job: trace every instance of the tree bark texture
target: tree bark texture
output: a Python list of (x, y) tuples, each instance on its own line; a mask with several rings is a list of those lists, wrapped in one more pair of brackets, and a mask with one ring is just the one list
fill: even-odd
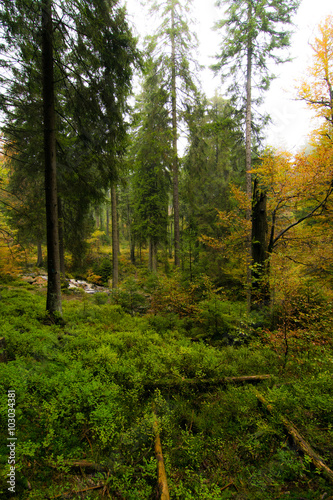
[(168, 256), (171, 260), (173, 256), (173, 246), (172, 242), (173, 236), (173, 222), (174, 221), (170, 220), (170, 226), (169, 224), (170, 229), (168, 241)]
[(153, 272), (157, 272), (157, 245), (155, 241), (151, 238), (150, 237), (149, 244), (149, 271)]
[(39, 239), (39, 241), (37, 241), (37, 267), (42, 267), (43, 265), (43, 258), (42, 247), (42, 243)]
[(62, 278), (65, 278), (65, 255), (64, 234), (64, 222), (63, 217), (62, 202), (60, 197), (58, 197), (58, 220), (59, 242), (59, 250), (60, 266), (60, 270)]
[(158, 484), (159, 500), (169, 500), (170, 497), (168, 487), (166, 474), (164, 462), (160, 437), (158, 430), (158, 426), (156, 414), (154, 412), (154, 422), (153, 426), (155, 435), (155, 453), (157, 461)]
[(116, 187), (115, 183), (112, 183), (111, 190), (111, 201), (112, 223), (112, 260), (113, 264), (112, 275), (112, 288), (118, 288), (118, 253), (119, 249), (118, 234), (117, 206), (117, 198)]
[[(251, 164), (251, 129), (252, 115), (251, 111), (252, 105), (252, 91), (252, 50), (253, 52), (251, 34), (248, 35), (247, 58), (246, 91), (246, 127), (245, 134), (246, 150), (245, 154), (246, 172), (246, 189), (249, 206), (246, 212), (246, 219), (249, 221), (251, 217), (251, 210), (250, 205), (252, 193)], [(251, 246), (251, 239), (250, 234), (248, 235), (247, 250), (248, 254), (247, 259), (247, 306), (249, 312), (251, 308), (251, 263), (252, 259)], [(252, 16), (252, 9), (250, 1), (248, 4), (248, 22), (249, 24)]]
[(180, 237), (179, 214), (179, 193), (178, 170), (178, 161), (177, 138), (177, 110), (176, 87), (176, 60), (175, 37), (175, 29), (174, 8), (172, 8), (171, 15), (171, 48), (172, 52), (171, 57), (171, 84), (172, 118), (173, 151), (173, 163), (172, 167), (173, 177), (173, 198), (174, 220), (174, 258), (175, 266), (180, 266)]
[(52, 4), (51, 0), (44, 0), (42, 7), (42, 63), (43, 97), (44, 135), (45, 179), (45, 192), (47, 236), (48, 272), (47, 301), (46, 309), (52, 315), (55, 313), (62, 314), (60, 269), (59, 244), (58, 217), (57, 177), (56, 164), (56, 132), (54, 98), (53, 53), (53, 31), (51, 11)]
[(267, 196), (265, 191), (259, 189), (257, 179), (255, 179), (254, 184), (252, 203), (252, 288), (251, 307), (266, 303), (269, 299), (269, 294), (268, 275), (269, 271), (268, 238), (267, 207)]
[(109, 218), (110, 220), (109, 213), (109, 209), (107, 206), (106, 211), (106, 236), (109, 237), (109, 225), (110, 221)]

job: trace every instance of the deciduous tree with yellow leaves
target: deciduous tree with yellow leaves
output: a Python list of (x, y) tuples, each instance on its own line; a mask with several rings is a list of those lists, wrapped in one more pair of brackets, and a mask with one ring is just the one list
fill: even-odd
[(19, 246), (15, 244), (15, 231), (10, 226), (8, 222), (8, 212), (13, 206), (13, 202), (12, 197), (7, 189), (8, 185), (8, 168), (7, 168), (4, 156), (0, 152), (0, 277), (3, 279), (9, 276), (14, 276), (18, 274), (20, 270), (20, 264), (21, 250)]
[[(298, 87), (298, 98), (305, 100), (323, 122), (319, 129), (314, 131), (305, 150), (295, 155), (283, 151), (265, 150), (250, 172), (254, 179), (252, 202), (252, 278), (251, 283), (252, 303), (254, 307), (268, 301), (273, 280), (276, 286), (284, 279), (279, 270), (286, 270), (289, 264), (290, 275), (299, 280), (311, 278), (329, 280), (333, 266), (332, 246), (333, 174), (333, 16), (329, 16), (318, 26), (318, 33), (312, 45), (313, 51), (313, 61), (306, 76)], [(234, 189), (235, 209), (230, 212), (219, 212), (220, 224), (225, 228), (225, 235), (222, 243), (203, 237), (205, 242), (235, 256), (238, 252), (240, 262), (245, 262), (245, 252), (246, 224), (242, 218), (244, 210), (249, 209), (248, 202), (241, 192)]]
[(313, 52), (313, 61), (308, 69), (307, 73), (298, 86), (298, 97), (303, 100), (309, 105), (311, 109), (315, 111), (317, 117), (324, 118), (332, 132), (333, 120), (333, 15), (329, 15), (323, 22), (319, 24), (318, 30), (318, 34), (311, 45)]

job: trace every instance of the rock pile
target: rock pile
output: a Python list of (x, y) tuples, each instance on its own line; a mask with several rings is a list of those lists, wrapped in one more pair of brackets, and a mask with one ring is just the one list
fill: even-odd
[(41, 286), (46, 286), (47, 282), (47, 278), (48, 279), (46, 275), (36, 275), (32, 273), (32, 274), (21, 276), (21, 279), (26, 282), (30, 284)]

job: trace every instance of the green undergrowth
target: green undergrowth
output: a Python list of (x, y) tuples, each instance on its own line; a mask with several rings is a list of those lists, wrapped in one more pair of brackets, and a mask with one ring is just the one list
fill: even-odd
[[(29, 287), (8, 285), (0, 290), (0, 316), (1, 334), (6, 340), (7, 363), (0, 363), (1, 406), (0, 497), (23, 499), (71, 498), (156, 499), (156, 462), (154, 453), (153, 416), (152, 407), (156, 408), (171, 498), (180, 500), (199, 499), (319, 499), (333, 495), (332, 486), (294, 446), (285, 433), (279, 413), (291, 420), (319, 455), (333, 468), (333, 383), (332, 379), (333, 355), (330, 345), (310, 342), (306, 349), (290, 343), (288, 356), (279, 342), (268, 342), (263, 336), (238, 347), (191, 337), (180, 322), (156, 315), (138, 316), (128, 314), (120, 304), (111, 304), (111, 298), (81, 297), (63, 301), (64, 325), (53, 324), (45, 316), (45, 296)], [(275, 408), (271, 415), (259, 403), (251, 386), (232, 384), (225, 386), (186, 385), (186, 379), (201, 380), (270, 373), (272, 378), (261, 383), (256, 387)], [(7, 389), (14, 389), (16, 397), (16, 493), (11, 496), (8, 491)], [(83, 460), (105, 468), (81, 468), (72, 464)]]

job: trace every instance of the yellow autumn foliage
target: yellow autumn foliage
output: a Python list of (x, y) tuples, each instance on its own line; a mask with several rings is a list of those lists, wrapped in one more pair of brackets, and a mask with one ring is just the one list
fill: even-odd
[(21, 272), (20, 264), (22, 257), (22, 250), (19, 245), (15, 245), (15, 232), (9, 227), (8, 220), (4, 212), (4, 209), (10, 210), (12, 206), (12, 202), (10, 193), (7, 190), (9, 171), (8, 167), (3, 156), (0, 153), (0, 277), (4, 278), (7, 277), (15, 277)]
[(0, 278), (11, 277), (15, 277), (20, 274), (21, 270), (20, 264), (23, 256), (21, 246), (14, 244), (14, 235), (8, 226), (4, 217), (0, 212)]
[(306, 76), (300, 81), (297, 88), (298, 92), (298, 97), (306, 102), (311, 109), (315, 111), (317, 117), (322, 117), (333, 126), (333, 16), (329, 14), (323, 22), (319, 24), (318, 30), (318, 34), (311, 45), (313, 50), (313, 60), (311, 65), (308, 69)]

